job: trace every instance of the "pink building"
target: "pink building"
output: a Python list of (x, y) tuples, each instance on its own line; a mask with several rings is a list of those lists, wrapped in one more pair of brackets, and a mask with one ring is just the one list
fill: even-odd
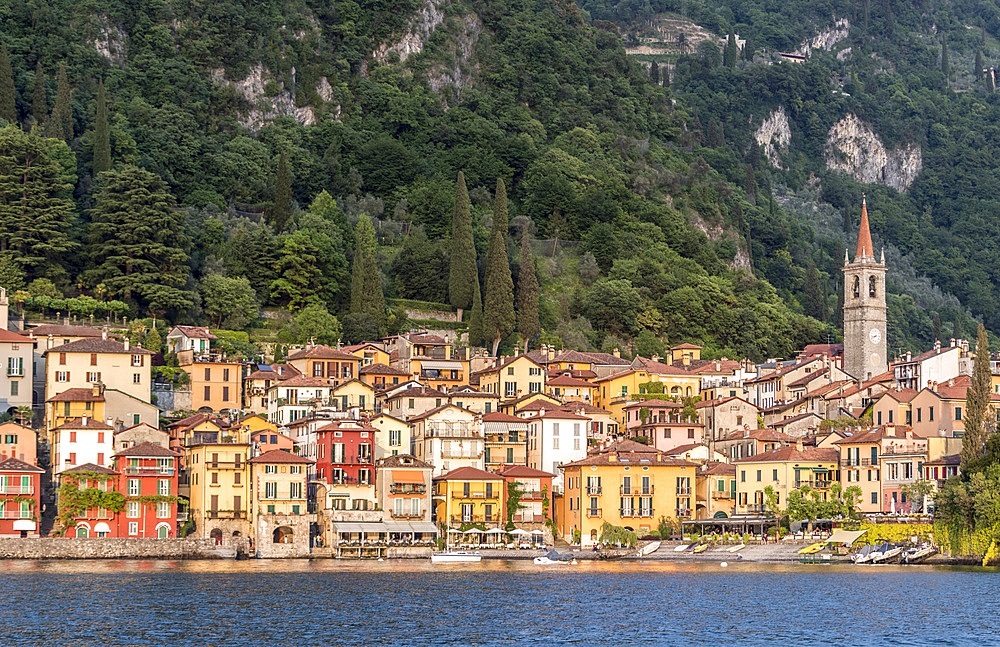
[(704, 427), (697, 419), (690, 421), (683, 416), (683, 405), (678, 402), (656, 399), (633, 402), (623, 407), (626, 425), (626, 432), (629, 437), (644, 437), (649, 440), (649, 444), (658, 450), (666, 452), (682, 445), (703, 443)]

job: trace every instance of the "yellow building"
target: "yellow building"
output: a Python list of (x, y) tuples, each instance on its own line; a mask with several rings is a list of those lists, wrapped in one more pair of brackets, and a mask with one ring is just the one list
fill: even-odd
[(354, 379), (340, 384), (333, 389), (330, 396), (340, 411), (347, 411), (352, 408), (356, 407), (363, 413), (371, 414), (375, 412), (376, 396), (374, 388), (358, 379)]
[[(631, 369), (598, 379), (594, 383), (598, 388), (595, 397), (595, 405), (612, 412), (621, 425), (625, 421), (619, 417), (621, 409), (615, 405), (649, 395), (666, 399), (680, 399), (700, 395), (701, 378), (684, 370), (661, 365), (664, 369), (659, 372)], [(644, 385), (650, 382), (663, 383), (662, 393), (650, 393)]]
[(242, 364), (237, 360), (232, 360), (217, 354), (207, 354), (195, 355), (192, 350), (178, 352), (178, 364), (190, 377), (191, 400), (191, 409), (197, 411), (207, 408), (214, 412), (219, 412), (230, 409), (242, 408)]
[(436, 521), (440, 526), (456, 528), (464, 524), (481, 524), (488, 528), (501, 526), (505, 521), (504, 506), (506, 491), (503, 478), (499, 475), (471, 467), (460, 467), (434, 479), (433, 503), (436, 510)]
[(394, 417), (386, 413), (382, 413), (369, 420), (369, 424), (376, 429), (374, 436), (374, 451), (376, 460), (389, 456), (411, 453), (412, 424)]
[(728, 517), (734, 513), (736, 498), (736, 466), (721, 462), (707, 462), (699, 467), (696, 480), (696, 508), (695, 517), (699, 519), (714, 518), (719, 512), (724, 513)]
[(407, 382), (411, 379), (411, 375), (407, 371), (381, 363), (363, 366), (359, 369), (360, 379), (377, 390), (382, 391)]
[(579, 531), (582, 546), (592, 546), (598, 542), (601, 527), (605, 522), (630, 529), (641, 535), (657, 527), (660, 517), (677, 520), (689, 519), (693, 508), (696, 465), (688, 461), (673, 458), (649, 446), (629, 440), (620, 440), (589, 455), (585, 459), (562, 465), (565, 488), (562, 505), (560, 530), (565, 541), (573, 541)]
[(43, 352), (46, 359), (46, 397), (50, 398), (69, 389), (78, 388), (91, 388), (94, 383), (103, 383), (105, 387), (118, 390), (144, 402), (150, 402), (151, 376), (151, 353), (144, 349), (132, 346), (129, 339), (122, 343), (104, 337), (100, 338), (87, 338), (49, 348)]
[(525, 355), (517, 355), (509, 358), (502, 358), (497, 366), (480, 372), (479, 381), (481, 390), (499, 395), (502, 400), (516, 399), (527, 395), (545, 392), (545, 373), (542, 365), (536, 362)]
[(482, 416), (481, 422), (484, 439), (484, 465), (488, 471), (498, 471), (505, 466), (522, 465), (527, 466), (527, 443), (528, 423), (526, 419), (497, 412), (493, 412)]
[(279, 449), (273, 449), (249, 460), (251, 477), (251, 511), (254, 518), (260, 515), (299, 515), (307, 512), (307, 466), (315, 462), (310, 459)]
[(250, 525), (251, 493), (249, 485), (249, 444), (211, 442), (186, 447), (186, 468), (189, 485), (189, 515), (194, 522), (196, 535), (203, 538), (210, 538), (220, 542), (225, 538), (250, 536)]
[(534, 415), (541, 410), (561, 408), (563, 404), (559, 399), (544, 393), (534, 393), (514, 400), (510, 400), (500, 403), (498, 407), (498, 411), (510, 415), (516, 415), (520, 417), (529, 417)]
[(805, 485), (820, 492), (821, 500), (825, 500), (831, 483), (839, 480), (839, 450), (832, 448), (804, 448), (800, 442), (795, 445), (784, 446), (753, 456), (735, 461), (737, 472), (737, 497), (736, 514), (761, 513), (767, 512), (765, 490), (769, 485), (777, 496), (777, 505), (782, 509), (787, 505), (788, 493)]
[(267, 420), (265, 415), (259, 414), (254, 414), (242, 417), (238, 421), (239, 425), (245, 427), (246, 433), (252, 435), (261, 432), (278, 432), (277, 425)]
[(312, 345), (288, 355), (284, 360), (290, 365), (301, 373), (305, 377), (325, 381), (332, 386), (336, 386), (344, 382), (357, 378), (362, 359), (350, 353), (323, 345)]
[(95, 384), (88, 388), (80, 388), (68, 389), (47, 399), (45, 405), (45, 428), (50, 431), (68, 421), (86, 416), (101, 421), (105, 421), (105, 401), (100, 384)]
[(386, 365), (390, 364), (390, 354), (382, 347), (373, 343), (364, 343), (343, 347), (343, 351), (351, 353), (361, 359), (360, 367), (366, 367), (379, 364)]
[(577, 402), (592, 403), (594, 400), (594, 394), (598, 387), (590, 382), (567, 375), (560, 375), (556, 377), (548, 379), (546, 387), (548, 394), (565, 402)]

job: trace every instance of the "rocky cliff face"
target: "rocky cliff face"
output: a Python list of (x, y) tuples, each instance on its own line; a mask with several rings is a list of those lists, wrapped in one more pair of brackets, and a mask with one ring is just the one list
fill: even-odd
[(817, 35), (801, 44), (795, 51), (796, 54), (804, 55), (808, 55), (815, 50), (819, 50), (832, 51), (838, 42), (847, 38), (850, 32), (850, 23), (845, 17), (837, 20), (830, 26), (820, 31)]
[[(259, 62), (245, 79), (234, 81), (225, 80), (224, 69), (211, 70), (211, 77), (214, 82), (230, 85), (251, 104), (250, 109), (239, 115), (239, 121), (243, 126), (252, 130), (258, 130), (265, 123), (283, 116), (292, 116), (301, 124), (306, 126), (316, 124), (316, 115), (313, 106), (296, 106), (293, 90), (287, 89), (282, 82), (267, 78), (271, 75)], [(333, 90), (326, 78), (321, 78), (316, 88), (317, 94), (325, 101), (331, 101), (333, 97)], [(268, 92), (266, 87), (269, 82), (277, 84), (277, 92)], [(295, 69), (292, 67), (292, 84), (295, 79)], [(335, 114), (340, 112), (335, 109)]]
[(782, 168), (780, 154), (787, 150), (791, 140), (791, 134), (787, 115), (783, 107), (779, 107), (768, 116), (754, 134), (754, 138), (763, 151), (769, 163), (778, 168)]
[(380, 45), (373, 54), (374, 59), (382, 63), (388, 62), (391, 54), (395, 53), (398, 57), (400, 62), (404, 62), (409, 56), (422, 52), (423, 48), (429, 40), (436, 27), (441, 24), (444, 19), (444, 12), (442, 8), (444, 0), (428, 0), (413, 17), (408, 24), (408, 30), (406, 34), (394, 43)]
[(922, 169), (922, 153), (919, 145), (911, 144), (888, 150), (876, 134), (855, 115), (849, 114), (836, 123), (829, 131), (825, 149), (825, 161), (828, 169), (845, 172), (859, 182), (884, 184), (902, 192), (906, 191)]

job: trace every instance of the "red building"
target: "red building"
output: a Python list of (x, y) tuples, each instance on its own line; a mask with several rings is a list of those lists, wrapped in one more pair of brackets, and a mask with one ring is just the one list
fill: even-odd
[(119, 473), (118, 491), (125, 495), (125, 509), (117, 514), (118, 536), (123, 537), (158, 538), (171, 538), (176, 536), (177, 528), (178, 454), (161, 446), (148, 442), (144, 442), (114, 454), (114, 465)]
[(553, 492), (552, 481), (555, 475), (523, 465), (511, 465), (497, 472), (508, 486), (513, 482), (521, 493), (519, 501), (520, 508), (513, 513), (513, 523), (543, 523), (548, 519), (553, 519), (552, 512), (547, 502), (551, 502)]
[(7, 458), (0, 462), (0, 537), (17, 537), (38, 536), (38, 528), (40, 477), (44, 470), (15, 458)]
[[(118, 527), (115, 518), (116, 514), (106, 507), (98, 506), (83, 508), (74, 503), (86, 490), (95, 490), (104, 494), (87, 497), (93, 500), (103, 496), (110, 502), (122, 500), (120, 495), (116, 496), (119, 472), (91, 463), (90, 462), (62, 471), (59, 495), (59, 518), (67, 515), (72, 518), (66, 521), (64, 532), (65, 537), (118, 537)], [(79, 493), (71, 492), (75, 488)]]
[(316, 474), (319, 479), (331, 484), (374, 484), (373, 464), (375, 427), (355, 420), (338, 420), (316, 430), (317, 451), (316, 456)]

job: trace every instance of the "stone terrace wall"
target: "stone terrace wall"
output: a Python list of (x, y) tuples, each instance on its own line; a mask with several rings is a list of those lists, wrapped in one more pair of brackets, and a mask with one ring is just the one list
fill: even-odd
[(234, 557), (238, 551), (247, 554), (246, 540), (240, 538), (230, 539), (222, 546), (215, 545), (214, 541), (202, 539), (95, 538), (94, 538), (0, 538), (0, 559), (217, 559)]

